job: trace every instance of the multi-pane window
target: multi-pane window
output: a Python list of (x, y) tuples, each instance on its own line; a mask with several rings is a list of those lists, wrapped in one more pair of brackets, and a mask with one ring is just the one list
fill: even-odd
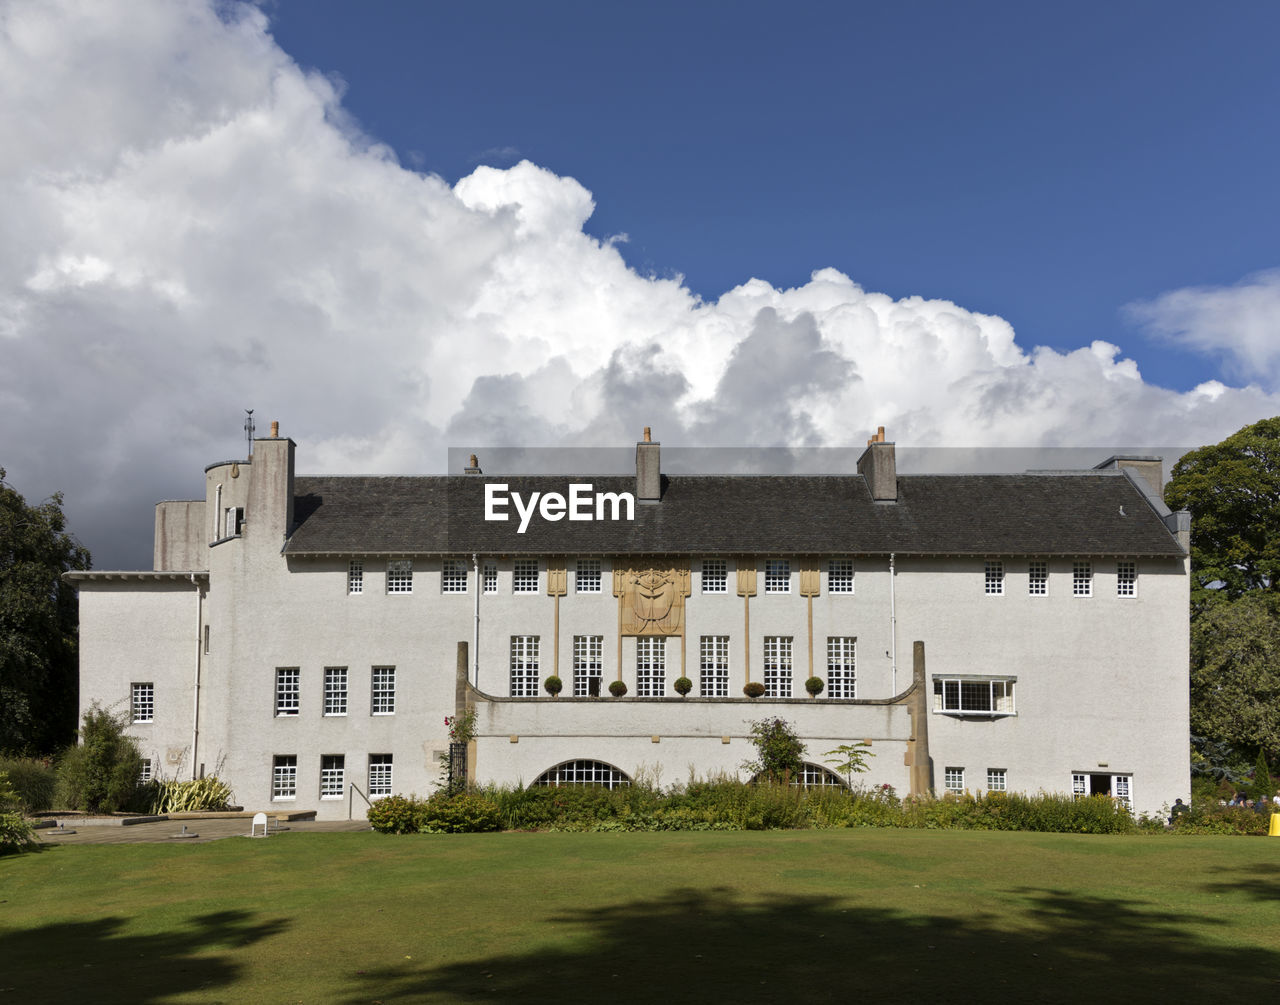
[(368, 794), (371, 799), (392, 795), (393, 754), (369, 754), (368, 783)]
[(662, 697), (665, 686), (665, 637), (637, 637), (637, 667), (636, 671), (637, 697)]
[(533, 781), (534, 786), (586, 785), (608, 788), (624, 787), (631, 784), (629, 779), (622, 772), (610, 765), (603, 762), (588, 760), (576, 760), (561, 764), (545, 772)]
[(133, 723), (145, 723), (154, 721), (154, 683), (133, 683), (131, 687), (131, 715)]
[(602, 592), (602, 581), (601, 562), (597, 559), (579, 559), (576, 565), (575, 589), (577, 593), (590, 594), (597, 594)]
[(765, 563), (765, 594), (785, 594), (790, 592), (790, 561), (785, 559), (768, 559)]
[(792, 637), (774, 636), (765, 636), (764, 641), (764, 666), (763, 675), (766, 697), (791, 697), (792, 689)]
[(602, 676), (602, 656), (603, 636), (595, 635), (586, 636), (579, 635), (573, 637), (573, 695), (577, 697), (598, 695)]
[(539, 635), (515, 635), (511, 637), (510, 652), (510, 694), (514, 697), (537, 697), (539, 690)]
[(1119, 561), (1117, 565), (1117, 595), (1123, 597), (1136, 597), (1136, 584), (1137, 578), (1136, 563), (1132, 561)]
[(276, 669), (275, 710), (276, 716), (294, 716), (299, 714), (300, 668), (293, 668), (280, 668)]
[(376, 715), (389, 715), (395, 713), (395, 699), (396, 671), (394, 666), (377, 666), (372, 668), (371, 675), (371, 714)]
[(326, 716), (347, 715), (348, 683), (348, 675), (346, 667), (325, 667), (324, 674), (323, 709)]
[(1002, 561), (986, 561), (985, 566), (985, 595), (1004, 595), (1004, 565)]
[(938, 677), (934, 679), (934, 710), (940, 712), (991, 715), (1005, 715), (1014, 713), (1014, 680), (1005, 678), (967, 679), (949, 679)]
[(700, 637), (700, 679), (701, 695), (705, 697), (727, 697), (729, 677), (729, 636), (725, 635), (705, 636)]
[(345, 761), (344, 755), (335, 754), (321, 756), (320, 796), (323, 800), (343, 797)]
[(358, 595), (363, 593), (363, 576), (364, 568), (362, 560), (350, 560), (347, 575), (347, 591), (349, 595)]
[(441, 593), (466, 593), (468, 576), (466, 560), (462, 559), (446, 559), (442, 561), (441, 588)]
[(151, 758), (142, 758), (139, 781), (144, 784), (149, 783), (153, 777), (153, 762)]
[(727, 592), (727, 562), (722, 559), (705, 559), (702, 564), (702, 593), (707, 594), (722, 594)]
[(1088, 775), (1077, 773), (1072, 775), (1072, 791), (1073, 795), (1078, 796), (1087, 795), (1089, 791), (1088, 780)]
[(390, 594), (405, 594), (412, 593), (413, 581), (413, 568), (412, 559), (388, 560), (387, 569), (386, 592)]
[(1007, 791), (1007, 774), (1006, 769), (1000, 768), (989, 768), (987, 774), (987, 787), (988, 791)]
[(1078, 561), (1073, 564), (1073, 596), (1082, 597), (1090, 597), (1092, 593), (1092, 564), (1087, 561)]
[(1028, 594), (1034, 596), (1047, 596), (1048, 578), (1048, 569), (1047, 562), (1042, 560), (1031, 560), (1029, 565)]
[(225, 509), (224, 516), (224, 537), (240, 536), (243, 532), (244, 518), (244, 507), (230, 507)]
[(1118, 775), (1113, 777), (1113, 797), (1131, 808), (1131, 777), (1126, 775)]
[(856, 642), (855, 637), (827, 637), (827, 682), (826, 693), (829, 698), (856, 698), (856, 664), (855, 660)]
[(829, 561), (828, 572), (828, 593), (833, 594), (854, 594), (854, 565), (852, 559), (833, 559)]
[(272, 785), (272, 799), (291, 799), (296, 797), (297, 773), (297, 755), (274, 755), (273, 760)]
[(498, 570), (496, 562), (485, 562), (483, 566), (483, 592), (486, 594), (496, 594), (498, 591)]
[(947, 792), (959, 793), (964, 791), (964, 768), (947, 766), (944, 770), (944, 787)]
[(513, 578), (513, 593), (536, 593), (538, 589), (538, 580), (539, 576), (537, 559), (516, 559), (514, 563)]

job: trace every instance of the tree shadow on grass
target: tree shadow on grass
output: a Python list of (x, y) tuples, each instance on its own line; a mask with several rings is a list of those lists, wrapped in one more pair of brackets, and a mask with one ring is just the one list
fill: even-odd
[(1214, 872), (1220, 874), (1228, 874), (1235, 877), (1204, 885), (1203, 889), (1213, 894), (1234, 894), (1247, 896), (1252, 899), (1280, 905), (1280, 864), (1270, 863), (1253, 863), (1246, 869), (1227, 867), (1216, 868)]
[(1156, 910), (1140, 901), (1090, 897), (1054, 890), (1000, 891), (999, 916), (977, 904), (964, 919), (857, 906), (857, 900), (820, 896), (780, 896), (748, 901), (725, 889), (685, 890), (630, 903), (547, 918), (546, 948), (425, 969), (397, 967), (364, 973), (346, 1003), (385, 1001), (570, 1002), (604, 1000), (621, 1003), (740, 1001), (757, 1002), (845, 1002), (858, 996), (871, 1001), (1142, 1001), (1231, 988), (1232, 997), (1272, 996), (1280, 986), (1280, 954), (1252, 946), (1247, 951), (1218, 944), (1202, 935), (1205, 918)]
[(139, 1005), (169, 1001), (179, 993), (201, 991), (210, 995), (208, 1001), (249, 1000), (226, 992), (239, 978), (242, 970), (233, 957), (236, 950), (282, 932), (289, 924), (284, 920), (255, 921), (247, 911), (226, 911), (191, 918), (179, 928), (162, 933), (134, 934), (125, 930), (129, 919), (118, 917), (55, 923), (21, 930), (0, 932), (0, 1001), (123, 1003)]

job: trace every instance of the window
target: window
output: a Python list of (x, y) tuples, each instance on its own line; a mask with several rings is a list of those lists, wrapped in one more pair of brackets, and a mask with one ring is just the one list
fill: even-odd
[(1136, 563), (1132, 561), (1119, 561), (1117, 565), (1117, 595), (1123, 597), (1136, 597)]
[(573, 636), (573, 696), (599, 696), (602, 674), (602, 652), (603, 636), (596, 635), (586, 636)]
[(368, 791), (370, 799), (392, 795), (393, 756), (389, 754), (372, 754), (369, 756)]
[(833, 559), (829, 562), (828, 573), (828, 594), (854, 594), (854, 568), (852, 559)]
[(964, 791), (964, 767), (953, 767), (947, 766), (944, 771), (944, 787), (947, 792), (959, 793)]
[(391, 594), (407, 594), (412, 593), (413, 581), (413, 571), (412, 560), (407, 559), (389, 561), (387, 565), (387, 572), (386, 593)]
[(791, 697), (792, 685), (792, 637), (766, 636), (764, 640), (764, 667), (763, 674), (766, 697)]
[(638, 697), (662, 697), (665, 686), (665, 637), (638, 637), (637, 642), (637, 659), (636, 684)]
[(510, 661), (510, 694), (514, 697), (537, 697), (539, 686), (539, 636), (533, 635), (511, 636)]
[(297, 770), (297, 760), (296, 755), (276, 755), (273, 759), (272, 790), (272, 799), (292, 799), (296, 797)]
[(1123, 803), (1131, 809), (1132, 808), (1131, 795), (1131, 777), (1126, 775), (1118, 775), (1113, 777), (1113, 794), (1116, 799)]
[(987, 787), (988, 791), (1007, 791), (1007, 786), (1006, 769), (989, 768), (987, 774)]
[(141, 764), (141, 769), (139, 777), (140, 783), (145, 784), (150, 782), (153, 777), (153, 762), (151, 758), (143, 758)]
[(458, 593), (465, 594), (468, 590), (467, 581), (468, 577), (466, 559), (445, 559), (442, 563), (441, 586), (441, 593)]
[(240, 507), (227, 507), (224, 512), (224, 537), (228, 538), (240, 535), (243, 531), (244, 517), (244, 509)]
[(275, 716), (296, 716), (299, 712), (299, 682), (300, 672), (298, 668), (277, 668), (276, 673), (276, 699)]
[(765, 594), (785, 594), (790, 592), (790, 560), (778, 559), (768, 559), (765, 564)]
[(986, 561), (985, 566), (985, 595), (1004, 595), (1004, 567), (1002, 561)]
[(1078, 796), (1087, 795), (1089, 791), (1087, 775), (1078, 773), (1072, 775), (1072, 792), (1074, 796)]
[(722, 559), (705, 559), (702, 564), (702, 594), (722, 594), (727, 593), (727, 562)]
[(576, 566), (576, 592), (582, 594), (598, 594), (602, 592), (602, 583), (601, 562), (597, 559), (579, 559)]
[(353, 560), (349, 562), (347, 577), (347, 591), (349, 595), (359, 595), (363, 593), (363, 561), (359, 560)]
[(325, 800), (343, 797), (345, 760), (344, 755), (322, 755), (321, 760), (320, 789), (320, 797)]
[(1042, 560), (1033, 560), (1029, 564), (1028, 594), (1032, 596), (1047, 596), (1048, 574), (1047, 562)]
[(483, 566), (483, 592), (486, 594), (496, 594), (498, 591), (498, 573), (497, 564), (493, 562), (486, 562)]
[(795, 787), (807, 789), (816, 788), (830, 788), (847, 789), (849, 785), (837, 774), (824, 766), (808, 762), (804, 762), (800, 771), (791, 780), (790, 784)]
[(586, 785), (606, 787), (610, 789), (630, 785), (630, 780), (621, 771), (606, 763), (589, 760), (574, 760), (559, 765), (543, 773), (532, 784), (536, 786)]
[(211, 626), (205, 625), (203, 629), (203, 651), (206, 655), (210, 653), (211, 635)]
[(513, 580), (513, 593), (536, 593), (538, 589), (538, 580), (539, 576), (537, 559), (516, 559), (514, 563)]
[(934, 711), (955, 714), (1004, 715), (1014, 714), (1014, 678), (934, 678)]
[(154, 721), (154, 683), (132, 683), (131, 688), (131, 709), (132, 723), (145, 723)]
[(1090, 597), (1092, 593), (1092, 568), (1090, 562), (1082, 561), (1073, 563), (1073, 596), (1082, 597)]
[(348, 676), (346, 667), (325, 667), (324, 675), (323, 714), (327, 716), (339, 716), (347, 714), (347, 692)]
[(395, 694), (396, 672), (395, 667), (390, 666), (372, 667), (371, 678), (371, 715), (389, 715), (395, 713)]
[(707, 636), (703, 635), (700, 640), (700, 679), (701, 695), (707, 697), (727, 697), (729, 676), (729, 635)]
[(827, 637), (827, 681), (826, 693), (829, 698), (856, 698), (856, 668), (855, 659), (856, 639), (852, 637)]

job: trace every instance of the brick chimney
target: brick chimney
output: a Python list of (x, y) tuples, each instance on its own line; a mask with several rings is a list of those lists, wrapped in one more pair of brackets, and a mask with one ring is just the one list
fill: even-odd
[(867, 448), (857, 462), (857, 470), (865, 479), (873, 500), (877, 502), (897, 502), (897, 494), (895, 444), (885, 441), (885, 428), (881, 425), (874, 436), (867, 441)]
[(661, 497), (660, 448), (660, 443), (652, 441), (650, 427), (644, 427), (643, 440), (636, 444), (636, 496), (639, 503), (658, 503)]
[(464, 474), (469, 475), (481, 475), (482, 471), (478, 463), (478, 458), (476, 454), (470, 454), (469, 459), (469, 463), (464, 469)]

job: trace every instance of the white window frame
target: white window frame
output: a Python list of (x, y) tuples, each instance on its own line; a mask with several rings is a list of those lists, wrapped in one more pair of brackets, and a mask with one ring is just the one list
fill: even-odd
[(441, 594), (466, 594), (468, 590), (468, 571), (466, 559), (457, 558), (442, 559), (441, 576)]
[(1116, 588), (1117, 596), (1122, 598), (1131, 599), (1137, 597), (1137, 584), (1138, 574), (1136, 561), (1130, 560), (1121, 560), (1117, 562), (1116, 581)]
[(934, 713), (958, 716), (998, 717), (1016, 715), (1016, 677), (1006, 676), (951, 676), (939, 675), (933, 677), (933, 709)]
[(1007, 769), (1001, 768), (988, 768), (987, 773), (987, 790), (990, 792), (1003, 792), (1008, 791), (1007, 786)]
[(1077, 597), (1091, 597), (1093, 593), (1093, 578), (1092, 561), (1074, 561), (1073, 567), (1072, 596)]
[(540, 682), (540, 664), (539, 657), (540, 635), (511, 635), (510, 640), (510, 696), (515, 697), (538, 697)]
[(944, 791), (951, 793), (963, 793), (965, 790), (965, 784), (964, 780), (965, 770), (963, 766), (946, 766), (944, 769)]
[(987, 560), (984, 566), (984, 595), (991, 596), (1003, 596), (1005, 592), (1005, 573), (1003, 560)]
[(835, 595), (851, 595), (855, 593), (854, 562), (852, 558), (834, 558), (829, 560), (828, 567), (828, 594)]
[(363, 595), (363, 584), (364, 564), (362, 560), (352, 560), (348, 563), (347, 580), (347, 595)]
[(782, 595), (791, 593), (791, 564), (789, 559), (765, 559), (765, 594)]
[(369, 799), (373, 799), (389, 796), (393, 793), (393, 755), (389, 753), (374, 753), (369, 755), (367, 786)]
[(392, 666), (373, 666), (371, 670), (371, 715), (395, 715), (396, 693), (396, 668)]
[(730, 637), (726, 635), (702, 635), (700, 639), (700, 696), (721, 698), (728, 697), (729, 689)]
[(701, 576), (701, 593), (706, 594), (726, 594), (728, 590), (728, 564), (726, 559), (704, 559), (702, 563)]
[(320, 760), (320, 799), (325, 800), (341, 799), (344, 795), (345, 781), (345, 754), (322, 754)]
[(603, 650), (603, 635), (574, 635), (573, 640), (573, 696), (578, 697), (590, 696), (590, 681), (594, 679), (602, 682)]
[(518, 558), (514, 560), (513, 569), (512, 590), (513, 594), (537, 594), (539, 586), (539, 559)]
[(792, 697), (793, 687), (793, 636), (764, 636), (763, 680), (766, 697), (787, 698)]
[(328, 717), (346, 716), (348, 712), (348, 667), (326, 666), (324, 670), (323, 691), (323, 716)]
[(244, 521), (244, 507), (225, 507), (224, 512), (224, 539), (242, 536)]
[(602, 594), (602, 562), (598, 559), (577, 559), (575, 573), (575, 592), (581, 594)]
[(498, 567), (496, 562), (490, 562), (488, 561), (483, 564), (482, 570), (483, 584), (483, 594), (498, 594)]
[(394, 559), (387, 562), (386, 583), (386, 593), (390, 595), (413, 594), (413, 559)]
[(153, 760), (150, 758), (142, 758), (139, 779), (140, 784), (146, 784), (152, 781), (153, 775)]
[(1044, 560), (1030, 560), (1028, 566), (1028, 596), (1048, 596), (1048, 562)]
[(155, 721), (155, 687), (153, 682), (133, 682), (131, 686), (131, 722), (136, 723), (150, 723)]
[(666, 639), (662, 636), (641, 636), (636, 638), (636, 697), (662, 698), (665, 690), (665, 645)]
[(825, 694), (828, 699), (853, 699), (857, 698), (856, 655), (856, 637), (842, 636), (828, 636), (827, 641), (827, 676)]
[(297, 755), (273, 755), (271, 796), (272, 800), (291, 800), (296, 799), (297, 789)]
[(300, 715), (300, 667), (277, 667), (275, 679), (275, 717), (294, 717)]

